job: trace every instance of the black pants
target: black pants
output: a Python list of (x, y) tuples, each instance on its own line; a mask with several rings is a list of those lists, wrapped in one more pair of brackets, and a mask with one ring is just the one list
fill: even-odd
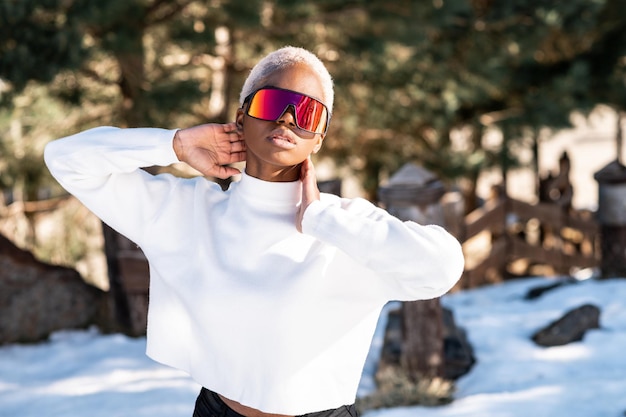
[[(227, 406), (217, 394), (205, 388), (202, 388), (196, 400), (193, 417), (244, 417)], [(355, 406), (349, 405), (335, 409), (324, 411), (305, 414), (306, 417), (358, 417)]]

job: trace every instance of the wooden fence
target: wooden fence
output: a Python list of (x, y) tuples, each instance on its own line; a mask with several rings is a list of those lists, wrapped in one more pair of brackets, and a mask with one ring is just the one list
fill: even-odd
[(148, 262), (143, 253), (136, 244), (103, 223), (103, 230), (110, 288), (110, 295), (112, 300), (114, 317), (116, 323), (124, 333), (136, 336), (145, 334), (147, 323), (148, 297), (149, 291), (149, 267)]
[(525, 203), (505, 196), (488, 202), (465, 217), (459, 229), (460, 234), (459, 239), (463, 244), (467, 264), (461, 284), (461, 288), (471, 288), (505, 279), (509, 277), (551, 274), (570, 274), (574, 268), (587, 268), (599, 266), (600, 260), (599, 227), (592, 212), (575, 210), (552, 203), (541, 202), (536, 204)]

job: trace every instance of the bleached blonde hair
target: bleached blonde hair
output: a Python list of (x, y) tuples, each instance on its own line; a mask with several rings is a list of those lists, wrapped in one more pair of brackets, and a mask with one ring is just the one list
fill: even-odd
[(240, 93), (239, 104), (242, 105), (246, 97), (256, 90), (264, 86), (270, 76), (275, 72), (292, 66), (299, 63), (307, 65), (319, 76), (322, 86), (324, 97), (320, 97), (328, 108), (329, 112), (332, 113), (334, 98), (334, 94), (332, 77), (323, 63), (315, 54), (303, 48), (290, 46), (286, 46), (268, 54), (253, 67), (244, 84)]

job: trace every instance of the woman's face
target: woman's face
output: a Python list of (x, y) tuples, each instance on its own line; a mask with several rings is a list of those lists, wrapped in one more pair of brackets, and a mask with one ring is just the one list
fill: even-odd
[[(243, 109), (239, 109), (237, 113), (237, 122), (242, 128), (247, 151), (246, 160), (246, 174), (260, 179), (270, 181), (293, 181), (298, 179), (300, 174), (299, 166), (310, 154), (319, 151), (324, 137), (323, 134), (315, 134), (304, 131), (297, 127), (294, 120), (293, 107), (289, 108), (277, 121), (268, 121), (256, 119), (246, 115)], [(266, 85), (299, 92), (314, 97), (323, 98), (323, 92), (322, 85), (316, 73), (304, 64), (297, 64), (283, 70), (275, 72), (267, 81)]]

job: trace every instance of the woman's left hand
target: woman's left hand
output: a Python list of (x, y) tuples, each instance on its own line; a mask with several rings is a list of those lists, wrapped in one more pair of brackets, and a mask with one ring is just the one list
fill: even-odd
[(302, 234), (302, 223), (305, 211), (312, 202), (320, 199), (320, 192), (317, 185), (317, 182), (314, 165), (309, 157), (301, 165), (301, 173), (300, 177), (302, 184), (302, 201), (296, 216), (296, 226), (298, 231)]

